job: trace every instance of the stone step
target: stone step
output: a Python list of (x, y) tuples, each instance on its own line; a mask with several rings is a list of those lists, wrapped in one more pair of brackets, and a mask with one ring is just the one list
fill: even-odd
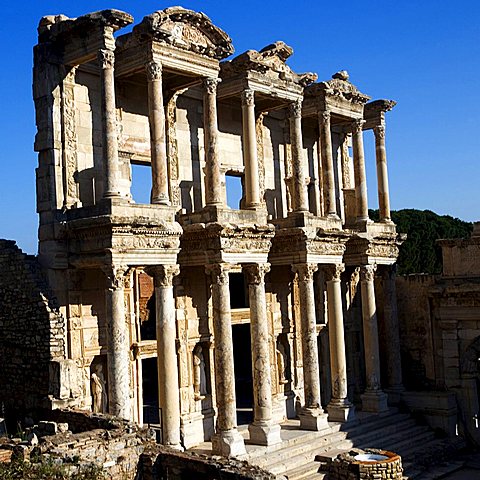
[(319, 473), (319, 466), (318, 462), (312, 461), (294, 469), (290, 469), (285, 475), (288, 480), (296, 480), (311, 479), (315, 474)]
[(435, 439), (435, 433), (427, 427), (422, 427), (426, 430), (421, 431), (420, 428), (415, 435), (408, 436), (403, 438), (403, 440), (396, 441), (395, 443), (391, 443), (388, 438), (383, 446), (382, 444), (382, 448), (392, 451), (402, 456), (407, 457), (409, 452), (416, 448), (419, 450), (429, 442)]
[(365, 433), (355, 434), (355, 432), (347, 434), (347, 438), (352, 440), (355, 443), (366, 445), (366, 444), (370, 444), (371, 448), (375, 446), (375, 442), (382, 443), (383, 439), (386, 437), (398, 434), (416, 426), (416, 424), (413, 419), (408, 419), (401, 422), (392, 424), (384, 424), (379, 428), (371, 429), (370, 431), (366, 430)]

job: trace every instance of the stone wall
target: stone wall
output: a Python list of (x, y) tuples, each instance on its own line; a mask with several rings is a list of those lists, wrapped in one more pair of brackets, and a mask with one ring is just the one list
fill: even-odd
[(49, 403), (48, 395), (56, 394), (55, 390), (60, 388), (59, 377), (61, 368), (52, 369), (52, 365), (59, 365), (64, 357), (64, 320), (58, 311), (54, 300), (50, 294), (35, 258), (24, 254), (16, 245), (14, 241), (0, 240), (0, 318), (0, 404), (4, 405), (7, 412), (14, 410), (26, 412), (37, 406), (47, 407)]

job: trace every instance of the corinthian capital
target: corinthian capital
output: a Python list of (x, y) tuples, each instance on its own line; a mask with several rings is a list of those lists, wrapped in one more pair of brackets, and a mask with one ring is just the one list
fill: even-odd
[(319, 113), (319, 120), (323, 126), (326, 126), (330, 124), (331, 115), (330, 111), (324, 111)]
[(243, 272), (245, 273), (248, 284), (253, 284), (258, 285), (264, 281), (265, 276), (270, 270), (270, 264), (247, 264), (243, 266)]
[(211, 95), (216, 95), (217, 91), (217, 87), (221, 80), (220, 78), (209, 77), (204, 79), (203, 80), (203, 84), (206, 92)]
[(374, 281), (375, 273), (377, 267), (376, 263), (372, 265), (362, 265), (360, 268), (360, 275), (361, 281), (372, 282)]
[(180, 267), (177, 265), (157, 265), (146, 268), (146, 272), (154, 278), (154, 283), (155, 287), (173, 287), (173, 278), (180, 273)]
[(128, 270), (128, 266), (124, 265), (108, 265), (101, 268), (107, 278), (107, 288), (110, 290), (115, 290), (120, 289), (125, 287), (125, 282), (126, 278), (125, 275)]
[(145, 64), (145, 67), (148, 81), (159, 80), (163, 79), (162, 78), (162, 64), (158, 61), (154, 60), (152, 60)]
[(302, 99), (299, 99), (289, 104), (288, 110), (288, 114), (290, 118), (295, 117), (301, 117), (302, 111)]
[(98, 60), (99, 64), (102, 69), (111, 68), (113, 68), (115, 59), (114, 51), (105, 49), (100, 49), (98, 52)]
[(254, 91), (250, 89), (247, 89), (242, 91), (241, 97), (242, 101), (242, 106), (254, 106)]
[(345, 267), (344, 264), (333, 264), (331, 265), (327, 265), (323, 267), (323, 271), (324, 271), (326, 277), (326, 281), (340, 281), (341, 277), (341, 274), (345, 271)]
[(385, 126), (383, 125), (379, 125), (373, 128), (375, 137), (380, 139), (384, 139), (385, 137)]
[(352, 132), (353, 134), (357, 134), (361, 133), (363, 129), (363, 125), (366, 123), (365, 120), (361, 119), (357, 119), (353, 122), (352, 123)]
[(206, 274), (211, 276), (212, 284), (224, 285), (228, 285), (229, 281), (229, 275), (230, 265), (226, 264), (214, 264), (210, 265), (206, 265), (205, 270)]
[(308, 282), (313, 281), (313, 275), (317, 270), (319, 265), (310, 263), (304, 263), (302, 264), (296, 264), (292, 265), (292, 271), (298, 275), (298, 281)]

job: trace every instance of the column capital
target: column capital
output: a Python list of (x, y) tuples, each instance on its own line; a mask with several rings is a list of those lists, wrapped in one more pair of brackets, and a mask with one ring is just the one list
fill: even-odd
[(210, 77), (206, 77), (208, 78), (204, 78), (202, 82), (206, 92), (211, 95), (216, 95), (217, 89), (218, 84), (222, 81), (220, 78)]
[(336, 264), (326, 265), (321, 268), (324, 272), (326, 276), (326, 281), (340, 281), (341, 277), (341, 275), (345, 270), (345, 266), (342, 262), (341, 264)]
[(126, 274), (130, 268), (126, 265), (106, 265), (101, 267), (102, 271), (103, 271), (107, 278), (107, 288), (110, 290), (116, 290), (125, 288)]
[(320, 121), (322, 125), (325, 125), (330, 123), (331, 116), (331, 112), (327, 110), (328, 111), (320, 111), (318, 114), (319, 121)]
[(148, 81), (161, 80), (162, 78), (162, 63), (157, 60), (151, 60), (145, 64), (145, 68), (147, 76)]
[(180, 273), (180, 269), (179, 265), (156, 265), (147, 268), (146, 272), (154, 278), (154, 283), (155, 287), (173, 287), (173, 278)]
[(205, 270), (206, 274), (211, 276), (212, 283), (223, 285), (228, 285), (229, 281), (229, 272), (232, 267), (228, 264), (222, 263), (220, 264), (213, 264), (205, 266)]
[(378, 125), (373, 128), (373, 129), (375, 137), (381, 139), (385, 139), (385, 125)]
[(296, 118), (301, 117), (302, 111), (302, 105), (303, 99), (299, 99), (289, 104), (288, 109), (288, 116), (291, 118)]
[(365, 120), (361, 119), (357, 119), (353, 121), (351, 125), (353, 135), (354, 134), (358, 134), (362, 132), (363, 128), (363, 126), (366, 122)]
[(100, 49), (97, 56), (99, 65), (102, 69), (113, 68), (114, 66), (115, 59), (115, 55), (113, 50), (105, 49)]
[(298, 274), (299, 281), (305, 282), (309, 282), (313, 280), (313, 274), (318, 270), (318, 265), (311, 263), (303, 263), (301, 264), (296, 264), (292, 265), (292, 271)]
[(374, 280), (375, 272), (377, 268), (377, 264), (371, 264), (367, 265), (362, 265), (360, 268), (360, 275), (361, 281), (371, 282)]
[(241, 94), (242, 106), (254, 106), (255, 104), (254, 99), (255, 101), (255, 93), (253, 90), (249, 89), (244, 89)]
[(264, 281), (265, 276), (270, 270), (270, 264), (266, 263), (264, 264), (244, 264), (242, 267), (243, 271), (245, 274), (247, 279), (247, 283), (250, 284), (258, 285)]

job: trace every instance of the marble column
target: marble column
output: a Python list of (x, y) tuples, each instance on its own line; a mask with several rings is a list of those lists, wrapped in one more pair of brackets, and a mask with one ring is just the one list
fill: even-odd
[(327, 416), (324, 412), (321, 406), (321, 396), (319, 372), (319, 365), (317, 335), (313, 278), (314, 272), (318, 269), (316, 264), (303, 263), (305, 264), (294, 264), (292, 267), (293, 272), (297, 274), (298, 278), (300, 311), (300, 322), (302, 342), (303, 373), (304, 379), (305, 404), (299, 413), (300, 425), (302, 429), (319, 431), (328, 427)]
[(363, 126), (365, 122), (364, 120), (356, 120), (353, 124), (352, 140), (354, 168), (355, 191), (356, 203), (356, 221), (360, 223), (368, 221), (368, 209), (367, 188), (365, 162), (363, 139)]
[(332, 397), (327, 408), (329, 420), (343, 422), (355, 419), (354, 407), (348, 399), (348, 392), (344, 326), (341, 284), (341, 275), (345, 268), (343, 264), (337, 264), (335, 265), (329, 265), (324, 267), (326, 279), (328, 310), (328, 328), (330, 357), (331, 379)]
[(293, 189), (292, 210), (295, 212), (309, 212), (307, 188), (306, 181), (306, 174), (305, 161), (303, 153), (302, 126), (302, 100), (300, 99), (290, 104), (288, 113), (289, 117), (292, 158), (293, 184)]
[(146, 64), (146, 68), (148, 87), (148, 98), (151, 156), (152, 185), (151, 196), (151, 203), (156, 204), (169, 205), (168, 167), (167, 160), (165, 124), (165, 116), (163, 96), (162, 75), (162, 64), (156, 60), (152, 60)]
[(249, 289), (251, 343), (252, 347), (252, 367), (254, 394), (254, 422), (249, 425), (250, 443), (262, 445), (272, 445), (281, 442), (280, 431), (280, 425), (272, 421), (272, 387), (270, 357), (270, 348), (271, 336), (269, 332), (267, 317), (264, 276), (271, 269), (268, 264), (249, 264), (242, 267), (246, 276)]
[(98, 55), (98, 59), (100, 67), (100, 85), (102, 106), (101, 110), (102, 114), (102, 128), (104, 175), (105, 175), (103, 198), (120, 198), (120, 186), (119, 188), (120, 175), (118, 151), (117, 128), (115, 92), (114, 69), (114, 64), (115, 58), (114, 51), (106, 49), (100, 49)]
[(403, 385), (399, 328), (397, 309), (396, 284), (395, 285), (396, 275), (396, 265), (385, 266), (382, 273), (384, 297), (384, 324), (386, 352), (387, 382), (388, 387), (386, 390), (388, 397), (389, 403), (395, 405), (399, 403), (401, 398), (401, 393), (405, 390)]
[(380, 221), (386, 223), (390, 223), (391, 221), (389, 190), (385, 138), (385, 125), (377, 125), (374, 129), (376, 156), (377, 180), (378, 188), (379, 210)]
[(179, 272), (179, 265), (159, 265), (148, 268), (148, 273), (154, 277), (156, 322), (157, 352), (157, 358), (159, 394), (159, 405), (161, 414), (162, 444), (181, 450), (180, 439), (180, 404), (178, 370), (178, 363), (176, 343), (177, 334), (176, 327), (176, 313), (173, 286), (173, 279)]
[(218, 132), (217, 105), (216, 101), (217, 85), (221, 80), (217, 78), (206, 78), (203, 82), (204, 90), (203, 99), (204, 121), (204, 137), (205, 153), (206, 175), (206, 206), (222, 206), (224, 202), (222, 190), (221, 168), (218, 147)]
[(215, 383), (217, 410), (217, 416), (216, 431), (212, 438), (212, 449), (215, 454), (227, 456), (237, 456), (246, 453), (243, 438), (237, 429), (236, 414), (235, 380), (233, 350), (232, 327), (230, 305), (229, 278), (228, 268), (226, 264), (206, 265), (206, 273), (211, 275), (212, 288), (213, 322), (215, 345), (214, 355), (215, 359)]
[(254, 209), (260, 205), (260, 190), (259, 175), (257, 153), (256, 126), (254, 96), (254, 91), (247, 89), (242, 92), (242, 102), (243, 154), (245, 170), (245, 196), (246, 202), (245, 207), (248, 209)]
[(380, 377), (380, 364), (378, 330), (375, 295), (374, 280), (376, 265), (363, 265), (360, 270), (360, 274), (362, 309), (365, 358), (366, 380), (366, 391), (361, 395), (362, 403), (362, 410), (372, 412), (382, 412), (388, 410), (387, 397), (385, 393), (381, 390)]
[(333, 158), (331, 132), (331, 115), (329, 111), (319, 112), (320, 141), (323, 176), (324, 195), (325, 207), (324, 206), (325, 215), (337, 218), (338, 219), (335, 190), (334, 165)]
[(107, 277), (106, 300), (106, 313), (108, 352), (107, 356), (108, 376), (108, 410), (110, 414), (126, 419), (131, 420), (130, 375), (130, 342), (125, 311), (125, 273), (129, 267), (123, 266), (108, 266), (102, 269)]

